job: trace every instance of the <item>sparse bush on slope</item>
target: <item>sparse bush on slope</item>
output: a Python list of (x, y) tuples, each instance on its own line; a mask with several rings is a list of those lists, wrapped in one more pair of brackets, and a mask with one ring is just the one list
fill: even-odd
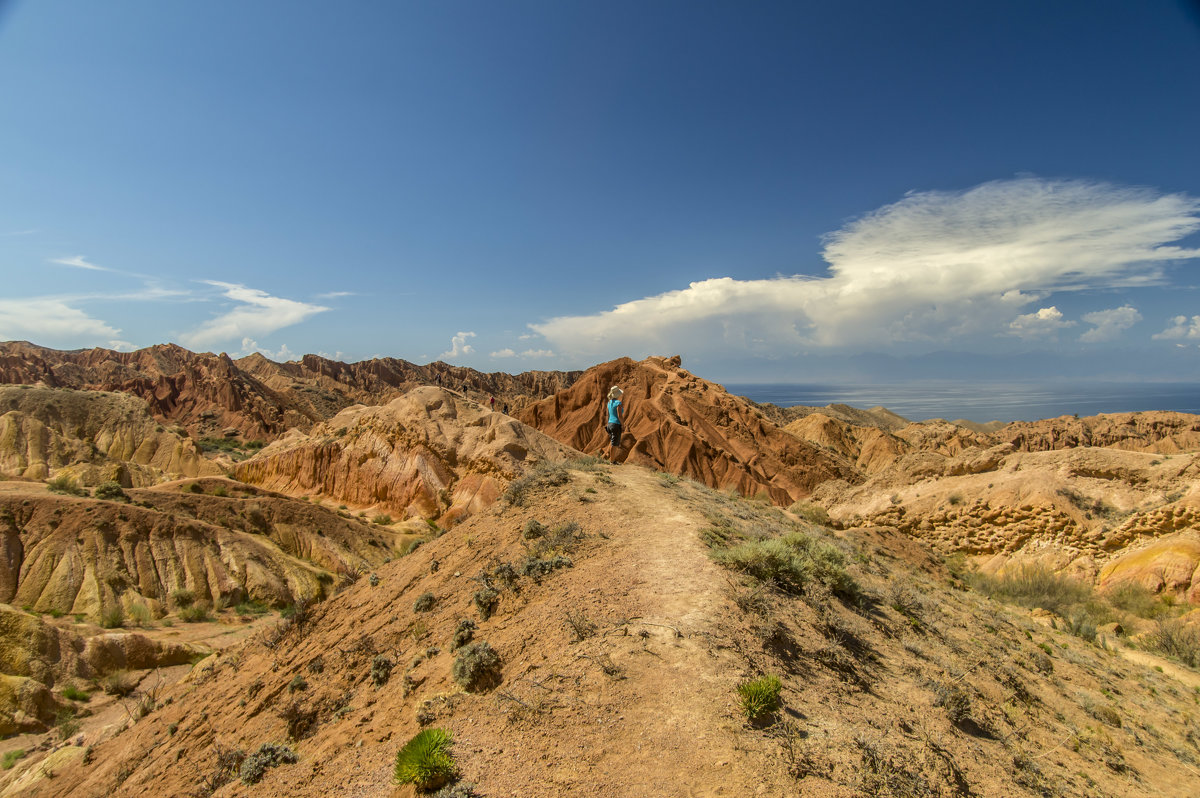
[(412, 784), (420, 791), (428, 792), (443, 786), (456, 775), (456, 764), (450, 749), (452, 735), (441, 728), (428, 728), (417, 733), (397, 754), (394, 767), (394, 781), (399, 784)]

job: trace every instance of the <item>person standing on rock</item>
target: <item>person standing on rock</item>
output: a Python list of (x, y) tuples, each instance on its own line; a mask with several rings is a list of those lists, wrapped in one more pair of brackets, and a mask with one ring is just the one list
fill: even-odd
[(621, 446), (623, 415), (623, 403), (621, 399), (623, 392), (621, 388), (614, 386), (609, 390), (606, 405), (606, 429), (609, 435), (611, 447), (609, 460), (615, 460), (615, 450), (619, 450)]

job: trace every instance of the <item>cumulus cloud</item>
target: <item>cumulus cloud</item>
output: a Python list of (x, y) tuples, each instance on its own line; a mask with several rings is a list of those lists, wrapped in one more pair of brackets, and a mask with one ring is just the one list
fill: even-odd
[(520, 356), (524, 358), (545, 358), (552, 357), (556, 354), (552, 350), (544, 349), (529, 349), (521, 352)]
[(490, 357), (495, 358), (510, 358), (515, 356), (516, 354), (514, 350), (510, 348), (504, 348), (490, 353)]
[(256, 335), (266, 335), (279, 329), (299, 323), (330, 308), (270, 295), (263, 291), (236, 284), (214, 281), (203, 281), (209, 285), (223, 289), (223, 295), (239, 304), (233, 309), (205, 322), (195, 329), (180, 336), (181, 343), (192, 348), (208, 347), (221, 342), (249, 338)]
[(59, 297), (30, 297), (19, 299), (0, 299), (0, 340), (30, 340), (43, 345), (64, 346), (96, 345), (99, 341), (109, 345), (126, 343), (119, 339), (120, 330), (101, 320), (92, 317)]
[(1171, 318), (1167, 328), (1151, 337), (1157, 340), (1191, 340), (1200, 339), (1200, 315), (1189, 317), (1181, 315)]
[(628, 302), (594, 315), (558, 317), (528, 326), (560, 351), (580, 356), (696, 350), (782, 356), (813, 350), (879, 348), (890, 343), (927, 346), (1010, 330), (1014, 315), (1056, 292), (1162, 284), (1167, 262), (1200, 257), (1200, 251), (1170, 245), (1200, 229), (1200, 199), (1096, 182), (1024, 178), (986, 183), (966, 191), (915, 193), (851, 222), (825, 237), (822, 255), (829, 265), (827, 277), (785, 276), (759, 280), (709, 279), (675, 291)]
[(243, 338), (241, 350), (238, 356), (245, 356), (256, 352), (261, 354), (271, 360), (279, 362), (285, 362), (297, 359), (296, 353), (292, 352), (286, 344), (283, 344), (279, 350), (275, 351), (262, 347), (255, 341), (249, 338)]
[(1121, 307), (1087, 313), (1083, 314), (1081, 318), (1085, 323), (1095, 325), (1092, 329), (1085, 331), (1079, 338), (1080, 342), (1089, 343), (1105, 342), (1116, 339), (1123, 332), (1138, 322), (1142, 320), (1141, 314), (1131, 306), (1126, 305)]
[(450, 350), (440, 354), (440, 357), (457, 357), (473, 353), (474, 351), (473, 347), (467, 343), (467, 340), (476, 336), (475, 332), (467, 331), (461, 331), (451, 338), (452, 345)]
[(65, 258), (52, 259), (50, 262), (57, 264), (64, 265), (87, 270), (102, 271), (111, 271), (110, 269), (88, 262), (82, 254)]
[(1076, 322), (1064, 320), (1063, 314), (1054, 305), (1029, 314), (1020, 315), (1009, 324), (1009, 333), (1025, 339), (1049, 337), (1057, 333), (1062, 328), (1073, 326)]

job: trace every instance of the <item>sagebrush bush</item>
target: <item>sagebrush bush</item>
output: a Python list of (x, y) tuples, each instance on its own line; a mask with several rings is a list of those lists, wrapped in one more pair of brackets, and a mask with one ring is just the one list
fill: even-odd
[(1126, 582), (1103, 591), (1102, 595), (1112, 606), (1142, 618), (1153, 619), (1161, 616), (1169, 612), (1169, 607), (1151, 591), (1139, 584), (1132, 582)]
[(191, 623), (207, 621), (211, 618), (209, 605), (205, 602), (201, 602), (184, 608), (180, 610), (179, 615), (180, 619), (186, 622)]
[(429, 728), (419, 732), (397, 752), (393, 777), (397, 784), (412, 784), (420, 791), (428, 792), (440, 788), (456, 776), (456, 763), (451, 751), (452, 735), (443, 729)]
[(373, 660), (370, 674), (373, 682), (377, 687), (382, 686), (388, 682), (394, 665), (393, 661), (385, 655), (379, 653)]
[(101, 612), (100, 625), (104, 628), (119, 628), (124, 624), (125, 616), (123, 608), (118, 603), (105, 609)]
[(1036, 564), (1028, 564), (1006, 571), (998, 576), (975, 572), (967, 575), (967, 582), (977, 590), (997, 599), (1027, 607), (1038, 607), (1063, 616), (1073, 606), (1087, 601), (1092, 595), (1091, 588), (1075, 579), (1055, 573), (1044, 566)]
[(788, 509), (790, 512), (811, 523), (822, 526), (829, 526), (831, 523), (831, 519), (827, 511), (822, 507), (814, 503), (803, 500), (799, 500), (791, 505)]
[(1146, 646), (1150, 649), (1177, 659), (1190, 667), (1200, 667), (1200, 630), (1179, 619), (1161, 619), (1156, 622), (1156, 628), (1146, 636)]
[(474, 633), (476, 629), (476, 624), (472, 620), (464, 618), (459, 621), (455, 630), (451, 647), (453, 649), (457, 649), (472, 641)]
[(153, 614), (149, 607), (144, 603), (140, 602), (134, 602), (129, 605), (128, 612), (128, 617), (133, 624), (140, 627), (146, 627), (152, 625), (153, 618)]
[(740, 698), (742, 713), (752, 722), (762, 718), (778, 709), (782, 684), (778, 677), (771, 674), (760, 678), (739, 684), (736, 689)]
[(171, 592), (171, 598), (177, 607), (181, 609), (191, 606), (195, 600), (195, 595), (193, 591), (185, 589), (179, 589)]
[(547, 529), (545, 525), (535, 519), (529, 519), (525, 524), (522, 530), (522, 534), (523, 538), (529, 540), (538, 538), (542, 536), (546, 533)]
[(477, 591), (473, 595), (473, 601), (482, 620), (488, 620), (494, 612), (499, 599), (499, 592), (493, 588), (489, 587), (484, 587)]
[(80, 487), (74, 479), (67, 475), (61, 474), (47, 482), (48, 489), (52, 492), (61, 494), (72, 495), (84, 495), (85, 491)]
[(294, 763), (298, 761), (298, 756), (289, 746), (269, 743), (263, 743), (255, 753), (251, 754), (244, 759), (239, 769), (239, 776), (242, 782), (247, 785), (254, 785), (263, 778), (267, 769), (284, 764)]
[(458, 650), (452, 668), (452, 676), (455, 682), (468, 692), (478, 692), (498, 685), (501, 677), (501, 661), (497, 652), (485, 641), (478, 641), (466, 645)]
[(136, 678), (126, 670), (121, 669), (111, 672), (100, 680), (100, 686), (106, 694), (122, 698), (132, 694), (136, 688), (137, 682)]
[(119, 483), (115, 481), (107, 481), (96, 487), (93, 494), (96, 499), (128, 502), (129, 498)]
[(511, 482), (503, 495), (504, 502), (517, 507), (524, 506), (533, 491), (539, 487), (563, 485), (567, 483), (570, 478), (567, 469), (561, 465), (542, 460), (528, 474)]
[(819, 581), (834, 592), (849, 598), (857, 597), (861, 589), (846, 569), (844, 554), (832, 545), (800, 532), (792, 532), (777, 538), (742, 542), (730, 548), (713, 550), (712, 556), (718, 563), (743, 572), (761, 581), (770, 582), (788, 592), (802, 592), (806, 584)]
[(427, 612), (433, 609), (436, 603), (436, 599), (432, 592), (425, 592), (416, 599), (413, 606), (414, 612)]

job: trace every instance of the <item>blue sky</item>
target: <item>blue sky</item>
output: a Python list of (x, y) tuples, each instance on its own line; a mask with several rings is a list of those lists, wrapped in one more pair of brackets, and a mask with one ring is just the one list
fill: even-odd
[(0, 339), (27, 339), (50, 347), (139, 347), (171, 340), (198, 350), (292, 358), (311, 351), (351, 360), (383, 355), (508, 371), (583, 367), (619, 355), (679, 354), (694, 372), (719, 381), (893, 380), (917, 363), (924, 377), (953, 377), (964, 369), (999, 377), (1077, 374), (1123, 379), (1194, 379), (1200, 360), (1200, 103), (1200, 17), (1182, 2), (759, 2), (208, 2), (0, 0)]

